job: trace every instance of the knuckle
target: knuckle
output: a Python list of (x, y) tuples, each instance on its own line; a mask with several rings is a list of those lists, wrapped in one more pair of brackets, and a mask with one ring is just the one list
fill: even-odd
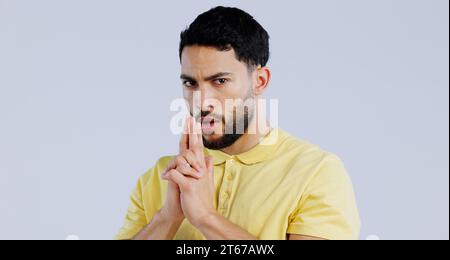
[(177, 164), (181, 164), (184, 160), (182, 156), (181, 157), (180, 155), (176, 157), (176, 162)]
[(175, 169), (173, 169), (169, 171), (168, 174), (172, 175), (177, 173), (177, 170)]
[(181, 153), (181, 156), (185, 158), (189, 158), (189, 151), (185, 151)]
[(192, 156), (193, 152), (190, 150), (188, 150), (184, 152), (184, 155), (189, 158)]

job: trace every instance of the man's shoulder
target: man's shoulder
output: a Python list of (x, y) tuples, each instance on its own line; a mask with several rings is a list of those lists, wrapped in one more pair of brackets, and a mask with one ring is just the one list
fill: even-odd
[(309, 156), (318, 157), (337, 157), (336, 155), (320, 147), (319, 145), (311, 143), (305, 139), (299, 138), (285, 131), (280, 129), (280, 135), (282, 139), (278, 148), (280, 152), (290, 152), (296, 157)]
[(294, 136), (283, 130), (280, 130), (280, 134), (283, 138), (281, 143), (278, 148), (277, 154), (278, 154), (293, 161), (293, 164), (299, 164), (303, 166), (308, 166), (314, 168), (317, 166), (325, 164), (343, 164), (341, 160), (337, 155), (322, 148), (318, 145), (309, 142), (305, 140)]
[(146, 185), (153, 180), (158, 181), (160, 180), (160, 177), (167, 167), (170, 162), (172, 161), (175, 156), (176, 155), (166, 155), (168, 156), (163, 156), (159, 158), (153, 166), (153, 167), (148, 170), (143, 174), (141, 175), (140, 180), (140, 181), (142, 185)]

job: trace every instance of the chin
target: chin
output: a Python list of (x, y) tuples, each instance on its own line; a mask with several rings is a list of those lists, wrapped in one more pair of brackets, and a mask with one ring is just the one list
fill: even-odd
[(209, 142), (212, 142), (220, 140), (223, 136), (224, 135), (215, 134), (217, 133), (211, 133), (213, 134), (209, 134), (207, 135), (203, 134), (203, 139)]

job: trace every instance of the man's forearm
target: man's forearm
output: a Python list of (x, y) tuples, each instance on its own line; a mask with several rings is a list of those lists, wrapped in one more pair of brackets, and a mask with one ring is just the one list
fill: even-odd
[(165, 218), (161, 216), (159, 212), (155, 214), (155, 215), (150, 224), (143, 228), (132, 240), (170, 240), (174, 237), (182, 223), (182, 221), (177, 221)]
[(257, 238), (253, 236), (245, 230), (230, 221), (217, 213), (214, 213), (209, 215), (200, 223), (196, 226), (203, 235), (204, 235), (206, 239), (211, 240), (257, 240)]

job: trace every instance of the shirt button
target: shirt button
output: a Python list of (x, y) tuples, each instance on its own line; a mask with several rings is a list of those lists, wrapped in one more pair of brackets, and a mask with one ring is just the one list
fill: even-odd
[(221, 209), (224, 213), (228, 208), (228, 203), (224, 203), (221, 208)]
[(227, 190), (225, 193), (224, 191), (223, 197), (225, 198), (229, 198), (230, 196), (230, 194)]
[(227, 179), (228, 181), (232, 181), (234, 178), (233, 174), (228, 174)]

